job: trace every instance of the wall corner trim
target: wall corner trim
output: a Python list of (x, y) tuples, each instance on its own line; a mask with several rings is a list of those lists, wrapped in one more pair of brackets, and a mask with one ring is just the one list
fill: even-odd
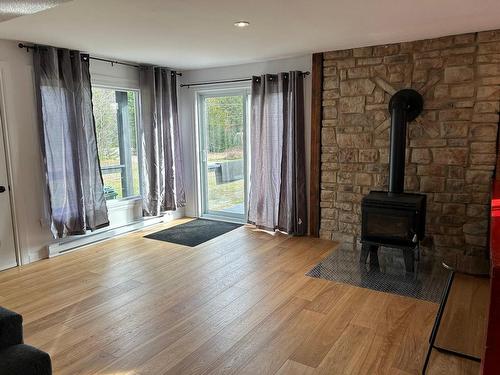
[(319, 237), (320, 221), (320, 193), (321, 163), (321, 134), (322, 112), (322, 99), (323, 77), (323, 53), (314, 53), (312, 56), (312, 63), (311, 82), (312, 86), (311, 109), (311, 140), (310, 173), (309, 213), (309, 230), (310, 236)]

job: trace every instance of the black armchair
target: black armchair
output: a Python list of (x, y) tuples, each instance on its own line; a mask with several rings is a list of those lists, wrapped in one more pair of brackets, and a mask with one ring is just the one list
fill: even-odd
[(38, 349), (23, 343), (23, 339), (22, 316), (4, 308), (0, 307), (0, 375), (51, 375), (52, 373), (50, 356), (46, 353)]

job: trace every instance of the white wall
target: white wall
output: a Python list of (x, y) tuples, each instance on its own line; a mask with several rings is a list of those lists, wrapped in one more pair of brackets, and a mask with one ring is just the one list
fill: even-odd
[[(25, 264), (48, 256), (47, 245), (55, 242), (52, 237), (47, 224), (42, 222), (43, 212), (43, 194), (42, 187), (45, 182), (43, 178), (39, 139), (39, 130), (37, 122), (32, 59), (32, 53), (18, 47), (16, 42), (0, 40), (0, 69), (2, 80), (2, 89), (5, 105), (4, 111), (12, 164), (12, 186), (14, 191), (15, 209), (22, 261)], [(91, 60), (90, 68), (93, 82), (95, 84), (125, 88), (139, 88), (138, 72), (136, 68), (119, 65), (112, 66), (108, 63)], [(141, 209), (140, 200), (126, 204), (118, 204), (114, 206), (109, 205), (109, 214), (111, 226), (118, 226), (137, 219), (141, 218)]]
[(91, 80), (93, 85), (99, 85), (133, 89), (139, 89), (139, 72), (137, 68), (123, 65), (116, 64), (112, 65), (106, 62), (90, 59), (90, 66)]
[[(197, 187), (198, 181), (196, 165), (197, 161), (196, 144), (195, 101), (197, 89), (207, 89), (214, 86), (201, 86), (189, 88), (185, 87), (180, 89), (180, 115), (182, 139), (186, 185), (186, 195), (187, 203), (185, 212), (187, 216), (198, 216), (198, 200)], [(312, 55), (308, 55), (300, 57), (226, 67), (198, 70), (184, 71), (180, 83), (189, 83), (247, 78), (256, 75), (289, 71), (294, 70), (311, 71), (312, 65)], [(306, 165), (307, 188), (309, 190), (310, 138), (311, 79), (308, 75), (304, 82), (305, 92), (305, 121)]]
[(35, 100), (32, 55), (17, 47), (16, 42), (0, 40), (0, 66), (2, 78), (2, 90), (4, 98), (5, 108), (2, 108), (6, 121), (5, 126), (8, 133), (8, 141), (11, 151), (10, 156), (12, 163), (12, 185), (15, 202), (15, 208), (22, 262), (27, 263), (34, 259), (44, 257), (44, 246), (51, 240), (50, 232), (42, 226), (40, 220), (43, 212), (42, 193), (43, 181), (42, 177), (40, 151)]

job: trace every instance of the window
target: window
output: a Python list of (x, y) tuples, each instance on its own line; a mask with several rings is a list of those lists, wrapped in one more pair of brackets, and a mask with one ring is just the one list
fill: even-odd
[(99, 87), (92, 87), (93, 110), (95, 119), (98, 149), (105, 194), (107, 200), (120, 199), (140, 195), (139, 165), (137, 131), (138, 91), (105, 88)]

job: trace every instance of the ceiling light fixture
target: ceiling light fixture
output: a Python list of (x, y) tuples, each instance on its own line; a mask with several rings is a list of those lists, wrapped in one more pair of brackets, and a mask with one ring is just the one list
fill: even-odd
[(238, 21), (234, 23), (234, 27), (235, 26), (239, 28), (244, 28), (249, 26), (251, 24), (247, 21), (240, 20), (242, 21)]

